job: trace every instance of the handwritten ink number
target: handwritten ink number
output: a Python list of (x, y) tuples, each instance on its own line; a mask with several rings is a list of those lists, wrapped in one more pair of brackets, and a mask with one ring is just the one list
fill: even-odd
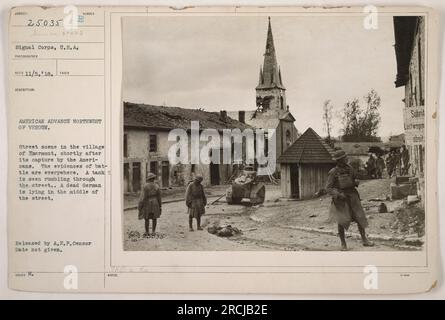
[(62, 19), (57, 20), (51, 19), (39, 19), (35, 20), (31, 19), (28, 19), (27, 26), (30, 27), (56, 27), (60, 26), (60, 21), (61, 23)]

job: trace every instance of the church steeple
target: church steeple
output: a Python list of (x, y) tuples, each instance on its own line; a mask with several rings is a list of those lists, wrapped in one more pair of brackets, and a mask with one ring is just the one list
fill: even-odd
[(262, 66), (260, 66), (259, 77), (258, 87), (259, 86), (261, 86), (264, 82), (263, 74), (262, 70)]
[(269, 17), (265, 52), (264, 55), (264, 61), (262, 67), (260, 66), (259, 80), (256, 89), (256, 94), (257, 108), (262, 112), (266, 112), (273, 111), (275, 116), (280, 116), (287, 111), (285, 92), (285, 88), (282, 82), (282, 78), (281, 71), (278, 65), (276, 55), (272, 31), (271, 22)]
[(260, 73), (260, 80), (257, 89), (261, 89), (278, 88), (285, 89), (282, 83), (281, 76), (278, 65), (276, 55), (271, 24), (270, 18), (269, 16), (266, 45), (264, 56), (264, 61), (262, 69)]

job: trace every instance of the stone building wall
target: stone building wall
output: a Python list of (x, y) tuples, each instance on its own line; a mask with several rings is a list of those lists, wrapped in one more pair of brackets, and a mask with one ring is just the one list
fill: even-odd
[[(219, 164), (212, 170), (212, 165), (202, 164), (170, 164), (168, 157), (169, 148), (176, 142), (168, 141), (168, 131), (157, 131), (125, 128), (124, 132), (124, 136), (126, 136), (127, 154), (123, 158), (123, 169), (124, 193), (130, 193), (139, 192), (144, 182), (149, 171), (157, 175), (157, 181), (161, 187), (165, 188), (167, 187), (184, 186), (193, 179), (196, 174), (201, 174), (204, 179), (203, 184), (206, 185), (228, 183), (233, 171), (231, 164)], [(150, 139), (150, 135), (157, 135), (157, 152), (149, 152)], [(204, 146), (205, 142), (201, 142), (200, 147)], [(189, 157), (190, 155), (190, 138), (189, 140)]]

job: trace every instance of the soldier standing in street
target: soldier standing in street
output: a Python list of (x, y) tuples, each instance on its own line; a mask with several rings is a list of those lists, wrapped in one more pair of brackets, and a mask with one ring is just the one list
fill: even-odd
[(393, 151), (390, 151), (388, 155), (387, 156), (386, 161), (386, 165), (387, 171), (389, 178), (391, 178), (394, 170), (394, 158)]
[(366, 167), (369, 178), (375, 178), (376, 164), (375, 158), (373, 156), (371, 152), (367, 161)]
[(149, 237), (149, 230), (150, 218), (152, 221), (152, 233), (155, 234), (156, 230), (157, 223), (157, 219), (161, 216), (162, 205), (161, 196), (161, 192), (159, 186), (155, 183), (156, 175), (150, 172), (149, 172), (146, 179), (147, 181), (143, 188), (139, 202), (138, 207), (139, 212), (138, 217), (140, 220), (145, 219), (145, 232), (143, 236), (145, 237)]
[(334, 159), (337, 163), (336, 167), (330, 170), (328, 174), (328, 178), (326, 188), (327, 192), (332, 196), (332, 201), (330, 209), (330, 214), (334, 217), (338, 224), (338, 231), (341, 242), (341, 250), (346, 252), (347, 248), (345, 237), (345, 230), (348, 230), (351, 222), (354, 221), (358, 224), (358, 228), (362, 239), (363, 246), (373, 246), (374, 244), (368, 240), (364, 229), (368, 226), (368, 222), (361, 204), (360, 197), (356, 187), (358, 185), (353, 168), (348, 163), (346, 153), (342, 150), (338, 150), (334, 155)]
[(401, 151), (402, 172), (401, 174), (404, 175), (408, 175), (410, 164), (410, 157), (409, 152), (406, 146), (407, 145), (403, 145)]
[(383, 175), (383, 171), (385, 167), (385, 162), (381, 155), (382, 154), (378, 154), (377, 156), (376, 163), (376, 172), (377, 178), (381, 179)]
[(186, 191), (186, 204), (188, 208), (189, 220), (189, 231), (194, 231), (193, 226), (193, 218), (195, 218), (197, 222), (197, 230), (202, 230), (201, 225), (201, 217), (205, 212), (205, 206), (207, 205), (207, 201), (204, 189), (201, 183), (203, 181), (203, 177), (200, 175), (196, 175), (194, 181), (189, 184)]

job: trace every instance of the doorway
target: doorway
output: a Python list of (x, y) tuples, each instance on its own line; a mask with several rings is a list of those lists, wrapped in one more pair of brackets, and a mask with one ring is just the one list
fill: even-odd
[(123, 169), (124, 169), (123, 175), (124, 183), (124, 193), (128, 193), (130, 189), (129, 180), (129, 165), (128, 163), (124, 163)]
[(297, 164), (291, 164), (290, 169), (290, 176), (291, 192), (291, 196), (292, 198), (296, 198), (298, 199), (300, 195), (299, 194), (299, 168)]
[(210, 181), (211, 185), (219, 185), (220, 183), (220, 175), (219, 164), (210, 163)]
[(139, 162), (134, 162), (133, 165), (133, 173), (132, 182), (133, 192), (139, 192), (141, 189), (141, 163)]
[(169, 162), (167, 161), (163, 161), (162, 164), (162, 187), (169, 187), (169, 183), (170, 171)]

